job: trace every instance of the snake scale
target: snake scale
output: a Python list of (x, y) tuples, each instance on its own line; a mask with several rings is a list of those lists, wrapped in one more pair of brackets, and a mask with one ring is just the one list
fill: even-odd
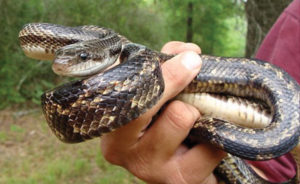
[[(54, 72), (60, 75), (84, 77), (79, 80), (73, 81), (46, 92), (41, 97), (43, 111), (49, 126), (57, 137), (63, 142), (72, 143), (81, 142), (114, 130), (128, 123), (150, 109), (162, 96), (164, 89), (164, 82), (160, 67), (165, 61), (173, 57), (150, 49), (142, 45), (134, 43), (110, 29), (94, 26), (69, 27), (45, 23), (34, 23), (25, 25), (19, 34), (20, 44), (26, 55), (35, 59), (54, 60), (52, 67)], [(201, 100), (200, 105), (205, 112), (203, 118), (196, 122), (187, 139), (191, 144), (207, 141), (231, 154), (220, 163), (216, 171), (219, 176), (229, 183), (269, 183), (256, 175), (248, 165), (240, 158), (252, 160), (265, 160), (275, 158), (288, 152), (298, 144), (299, 132), (300, 86), (287, 73), (277, 67), (265, 62), (254, 59), (217, 57), (206, 55), (201, 55), (203, 63), (200, 73), (194, 79), (177, 98), (193, 105), (197, 106), (197, 102)], [(295, 183), (295, 177), (286, 183)], [(250, 125), (242, 126), (243, 122), (250, 122)], [(208, 110), (210, 106), (218, 112)]]

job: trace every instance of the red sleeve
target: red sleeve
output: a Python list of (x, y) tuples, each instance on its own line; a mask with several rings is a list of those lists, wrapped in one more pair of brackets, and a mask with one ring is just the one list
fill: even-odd
[[(300, 84), (300, 0), (294, 0), (284, 11), (280, 16), (267, 35), (259, 49), (256, 56), (257, 58), (271, 63), (280, 67), (286, 71)], [(285, 155), (280, 157), (272, 160), (259, 162), (255, 162), (251, 161), (250, 163), (256, 167), (263, 171), (270, 181), (275, 182), (283, 182), (295, 176), (296, 171), (296, 167), (295, 163), (290, 154)]]
[(284, 11), (273, 26), (262, 43), (256, 55), (257, 58), (262, 60), (267, 61), (280, 67), (286, 71), (295, 79), (300, 83), (300, 0), (294, 0)]

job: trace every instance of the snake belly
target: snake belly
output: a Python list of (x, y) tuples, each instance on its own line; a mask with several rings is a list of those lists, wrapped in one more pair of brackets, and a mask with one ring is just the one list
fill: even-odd
[[(57, 137), (64, 142), (72, 143), (81, 142), (114, 130), (128, 123), (150, 109), (160, 98), (164, 90), (164, 83), (160, 68), (161, 64), (172, 57), (152, 50), (138, 44), (132, 43), (122, 36), (109, 29), (95, 26), (68, 27), (44, 23), (35, 23), (24, 26), (19, 35), (21, 45), (26, 55), (39, 59), (53, 59), (56, 51), (68, 45), (83, 42), (90, 40), (104, 39), (102, 46), (106, 48), (114, 47), (101, 57), (111, 57), (118, 54), (120, 64), (103, 72), (92, 75), (86, 78), (68, 83), (46, 92), (42, 96), (42, 108), (49, 126)], [(300, 107), (299, 93), (300, 87), (287, 73), (277, 67), (265, 62), (253, 59), (237, 58), (229, 58), (201, 55), (203, 63), (201, 71), (196, 77), (184, 90), (178, 97), (188, 94), (206, 93), (210, 94), (249, 100), (260, 103), (270, 111), (271, 117), (270, 124), (262, 128), (249, 128), (236, 125), (218, 117), (208, 117), (196, 122), (188, 137), (189, 141), (195, 143), (206, 140), (233, 155), (250, 160), (264, 160), (274, 158), (288, 152), (298, 144), (299, 133)], [(232, 177), (227, 171), (233, 168), (234, 164), (229, 161), (233, 160), (240, 165), (244, 162), (230, 155), (218, 168), (220, 172), (229, 183), (253, 183), (253, 178), (246, 176), (254, 172), (239, 172), (243, 170), (247, 170), (247, 166), (234, 169), (243, 179), (227, 179)], [(266, 183), (268, 182), (258, 178), (257, 183)], [(115, 42), (120, 43), (117, 47)]]

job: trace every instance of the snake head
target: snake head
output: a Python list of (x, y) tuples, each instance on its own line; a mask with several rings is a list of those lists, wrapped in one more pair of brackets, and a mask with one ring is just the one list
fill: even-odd
[(90, 76), (103, 71), (113, 64), (118, 59), (121, 49), (121, 45), (118, 41), (119, 38), (117, 36), (113, 36), (108, 38), (102, 39), (97, 39), (79, 42), (74, 44), (68, 45), (57, 50), (56, 53), (55, 59), (52, 66), (53, 71), (58, 75), (76, 77), (83, 77)]

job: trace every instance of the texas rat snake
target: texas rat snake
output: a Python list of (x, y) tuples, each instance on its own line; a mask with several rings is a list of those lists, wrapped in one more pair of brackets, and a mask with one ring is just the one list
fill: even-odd
[[(54, 60), (53, 67), (54, 72), (60, 75), (73, 76), (84, 76), (81, 80), (73, 81), (46, 92), (42, 96), (42, 108), (48, 124), (57, 137), (64, 142), (74, 143), (100, 136), (104, 133), (110, 132), (124, 125), (138, 117), (152, 107), (160, 98), (164, 90), (164, 82), (159, 65), (173, 57), (152, 50), (142, 45), (133, 43), (110, 29), (93, 26), (69, 27), (45, 23), (26, 24), (19, 34), (20, 43), (26, 55), (35, 59)], [(193, 143), (206, 140), (229, 153), (228, 158), (224, 159), (216, 170), (228, 183), (268, 183), (262, 179), (256, 176), (242, 160), (231, 155), (250, 160), (264, 160), (274, 158), (288, 152), (298, 144), (299, 132), (299, 92), (300, 86), (287, 73), (277, 67), (265, 62), (253, 59), (237, 58), (229, 58), (201, 55), (203, 63), (201, 71), (177, 98), (197, 106), (204, 114), (204, 118), (196, 122), (188, 137), (189, 141)], [(246, 127), (242, 125), (246, 121)], [(116, 62), (121, 63), (115, 66)], [(225, 108), (216, 108), (221, 106)]]

